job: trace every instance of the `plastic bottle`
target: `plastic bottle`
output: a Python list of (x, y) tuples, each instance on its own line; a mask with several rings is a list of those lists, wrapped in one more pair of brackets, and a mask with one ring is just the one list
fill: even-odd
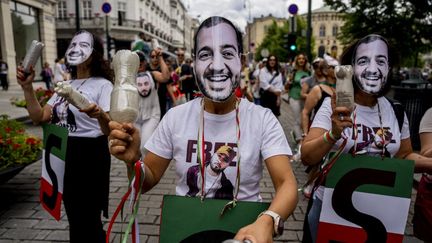
[(113, 58), (112, 64), (115, 75), (115, 81), (113, 90), (111, 94), (110, 117), (115, 121), (123, 123), (124, 122), (128, 122), (133, 123), (137, 119), (139, 110), (139, 94), (136, 85), (136, 77), (139, 66), (139, 59), (138, 55), (128, 50), (119, 50)]
[(351, 111), (354, 107), (354, 90), (352, 82), (353, 69), (351, 65), (344, 65), (342, 66), (336, 66), (335, 68), (336, 86), (336, 106), (343, 106), (349, 108)]
[(30, 71), (30, 66), (32, 66), (34, 67), (37, 61), (41, 54), (42, 49), (44, 48), (44, 44), (43, 43), (36, 40), (32, 40), (31, 44), (22, 63), (23, 68), (25, 73), (29, 73)]
[(90, 104), (86, 97), (85, 97), (71, 86), (70, 84), (63, 82), (58, 82), (55, 87), (54, 90), (58, 95), (64, 97), (69, 103), (73, 105), (79, 109), (83, 109), (87, 108)]

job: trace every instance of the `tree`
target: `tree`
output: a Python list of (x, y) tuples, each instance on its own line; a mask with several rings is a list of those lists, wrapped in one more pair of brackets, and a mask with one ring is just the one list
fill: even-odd
[(412, 64), (416, 67), (419, 53), (428, 53), (432, 48), (431, 38), (432, 34), (432, 7), (431, 0), (383, 0), (379, 1), (359, 0), (352, 0), (348, 2), (344, 0), (325, 0), (325, 3), (334, 9), (345, 14), (345, 24), (341, 29), (339, 37), (344, 45), (348, 44), (369, 34), (374, 33), (382, 35), (387, 39), (394, 50), (398, 50), (396, 54), (401, 61), (402, 64), (409, 65), (410, 61), (415, 60)]
[[(278, 26), (274, 20), (272, 24), (268, 29), (266, 35), (261, 44), (257, 47), (256, 51), (255, 60), (257, 61), (262, 59), (261, 52), (262, 49), (268, 49), (270, 53), (275, 55), (279, 60), (283, 62), (287, 61), (288, 57), (288, 51), (289, 47), (287, 47), (287, 37), (291, 30), (289, 20), (284, 22), (283, 26)], [(295, 33), (297, 37), (296, 39), (297, 49), (297, 53), (306, 52), (306, 37), (302, 36), (302, 32), (306, 29), (306, 24), (302, 18), (296, 15), (297, 29)]]

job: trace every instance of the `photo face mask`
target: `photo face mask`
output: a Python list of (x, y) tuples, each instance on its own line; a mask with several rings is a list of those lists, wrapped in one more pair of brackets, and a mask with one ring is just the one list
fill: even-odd
[(87, 60), (89, 58), (93, 51), (93, 38), (91, 34), (88, 32), (84, 31), (75, 35), (70, 44), (65, 54), (68, 63), (71, 65), (75, 66), (81, 64)]
[(154, 83), (153, 82), (149, 76), (145, 74), (146, 75), (138, 75), (137, 78), (137, 86), (139, 93), (142, 97), (147, 97), (150, 95), (151, 91), (154, 87)]
[[(361, 42), (357, 47), (353, 58), (354, 78), (358, 86), (363, 92), (374, 95), (378, 95), (386, 85), (389, 69), (388, 45), (384, 40), (377, 38), (376, 40), (376, 35), (372, 35), (364, 38), (365, 41), (359, 41)], [(368, 38), (374, 38), (374, 40), (368, 41)]]
[(202, 27), (199, 31), (197, 38), (196, 53), (194, 64), (195, 77), (196, 77), (198, 86), (203, 95), (212, 100), (217, 102), (221, 102), (227, 100), (233, 94), (236, 87), (238, 86), (240, 78), (241, 64), (236, 33), (232, 26), (224, 22), (208, 27)]

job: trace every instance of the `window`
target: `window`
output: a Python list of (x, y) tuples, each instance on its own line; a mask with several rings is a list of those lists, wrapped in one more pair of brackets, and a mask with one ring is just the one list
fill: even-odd
[(121, 26), (123, 25), (126, 19), (126, 3), (124, 2), (118, 2), (118, 25)]
[(57, 5), (57, 17), (60, 19), (66, 19), (67, 17), (67, 8), (66, 1), (59, 1)]
[(326, 27), (323, 25), (321, 25), (319, 29), (319, 36), (321, 37), (325, 37), (326, 35)]
[[(26, 54), (26, 51), (29, 47), (33, 39), (34, 40), (41, 40), (40, 32), (39, 17), (39, 13), (38, 9), (31, 7), (31, 6), (14, 1), (9, 1), (10, 7), (10, 11), (12, 23), (13, 37), (15, 47), (16, 57), (16, 63), (20, 63), (24, 58)], [(35, 66), (35, 72), (40, 73), (42, 69), (42, 65), (41, 58), (39, 58)]]
[(337, 36), (338, 32), (338, 26), (336, 25), (334, 25), (332, 29), (332, 34), (335, 38)]
[(92, 17), (92, 2), (88, 0), (82, 2), (83, 16), (84, 19), (91, 19)]

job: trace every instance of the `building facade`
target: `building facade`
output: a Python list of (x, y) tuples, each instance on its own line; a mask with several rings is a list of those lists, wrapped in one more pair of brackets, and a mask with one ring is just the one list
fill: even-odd
[(55, 12), (56, 6), (56, 0), (0, 0), (0, 58), (8, 63), (8, 77), (10, 85), (16, 85), (16, 66), (23, 60), (27, 50), (33, 40), (42, 41), (45, 45), (41, 57), (35, 66), (36, 78), (39, 79), (38, 75), (42, 68), (42, 63), (47, 62), (52, 66), (57, 55), (56, 46)]
[[(103, 13), (101, 7), (105, 0), (79, 0), (79, 12), (80, 28), (88, 30), (98, 36), (103, 40), (105, 45), (107, 45), (107, 29), (110, 41), (110, 56), (113, 56), (116, 50), (123, 49), (130, 49), (132, 44), (138, 37), (138, 32), (144, 32), (148, 42), (152, 39), (157, 39), (160, 46), (167, 52), (173, 52), (178, 48), (184, 48), (189, 53), (191, 49), (191, 40), (186, 30), (191, 30), (190, 19), (183, 4), (180, 0), (115, 0), (109, 1), (112, 8), (110, 14)], [(64, 53), (70, 40), (76, 31), (76, 10), (75, 1), (61, 0), (57, 0), (56, 26), (57, 32), (57, 49), (59, 53)]]
[(268, 29), (273, 23), (274, 20), (278, 26), (282, 26), (288, 19), (274, 17), (270, 14), (269, 16), (262, 16), (258, 18), (253, 18), (252, 22), (248, 22), (245, 30), (245, 34), (243, 37), (243, 48), (245, 53), (252, 53), (251, 57), (249, 59), (250, 61), (254, 53), (256, 48), (261, 44), (265, 37)]
[[(311, 51), (322, 58), (324, 53), (328, 53), (335, 58), (338, 58), (341, 54), (343, 50), (343, 47), (341, 43), (337, 38), (338, 33), (340, 32), (340, 28), (344, 25), (343, 14), (331, 9), (329, 6), (323, 6), (323, 7), (313, 10), (312, 13), (311, 25), (312, 29), (312, 35), (315, 41), (314, 45), (315, 49)], [(302, 16), (307, 22), (307, 14), (303, 14)]]

